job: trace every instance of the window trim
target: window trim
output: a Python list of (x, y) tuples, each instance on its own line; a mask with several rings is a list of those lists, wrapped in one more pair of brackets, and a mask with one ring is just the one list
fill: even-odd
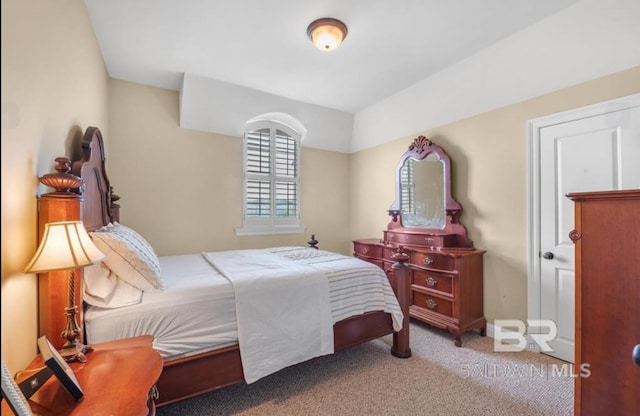
[[(277, 120), (254, 119), (246, 124), (243, 138), (242, 167), (243, 171), (242, 214), (243, 227), (234, 228), (236, 236), (291, 234), (300, 234), (306, 232), (306, 227), (301, 225), (301, 165), (300, 161), (302, 134), (290, 126)], [(271, 211), (269, 218), (247, 218), (247, 182), (248, 178), (247, 167), (248, 143), (247, 134), (260, 129), (269, 129), (270, 149), (270, 162), (271, 166), (269, 179), (274, 185), (278, 180), (275, 167), (276, 160), (275, 155), (275, 139), (277, 130), (283, 131), (296, 141), (296, 174), (293, 181), (296, 185), (296, 218), (277, 219), (275, 215), (276, 211), (275, 204), (275, 186), (271, 187), (270, 201)]]

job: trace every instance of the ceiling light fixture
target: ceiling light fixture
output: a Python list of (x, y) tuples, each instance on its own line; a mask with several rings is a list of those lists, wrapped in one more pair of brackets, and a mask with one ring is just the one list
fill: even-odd
[(346, 25), (339, 20), (332, 18), (322, 18), (314, 21), (308, 26), (307, 31), (309, 37), (317, 48), (323, 51), (332, 51), (336, 49), (346, 37), (348, 32)]

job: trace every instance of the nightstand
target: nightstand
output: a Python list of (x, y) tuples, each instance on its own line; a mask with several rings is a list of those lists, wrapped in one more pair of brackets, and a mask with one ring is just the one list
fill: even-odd
[[(116, 415), (120, 416), (155, 415), (155, 384), (161, 374), (163, 363), (160, 354), (152, 348), (153, 336), (140, 336), (105, 343), (93, 344), (94, 351), (87, 354), (88, 361), (84, 363), (69, 363), (84, 393), (84, 397), (76, 403), (66, 391), (54, 375), (30, 398), (29, 402), (35, 415), (85, 415), (98, 416)], [(44, 366), (39, 354), (25, 370), (38, 368)], [(13, 414), (4, 400), (2, 406), (2, 415)], [(27, 378), (28, 374), (18, 376), (17, 383)]]

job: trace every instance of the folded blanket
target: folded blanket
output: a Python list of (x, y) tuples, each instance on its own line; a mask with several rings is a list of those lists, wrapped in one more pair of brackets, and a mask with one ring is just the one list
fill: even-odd
[(234, 251), (203, 253), (204, 258), (231, 282), (235, 292), (239, 347), (243, 365), (245, 381), (250, 383), (288, 366), (319, 356), (334, 353), (333, 330), (328, 281), (324, 273), (315, 268), (263, 250), (238, 250)]

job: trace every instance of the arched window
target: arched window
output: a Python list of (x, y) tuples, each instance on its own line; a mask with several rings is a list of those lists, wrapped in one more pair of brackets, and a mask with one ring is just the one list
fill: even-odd
[(305, 228), (300, 225), (300, 154), (301, 132), (282, 122), (272, 115), (271, 120), (263, 116), (249, 121), (245, 128), (243, 152), (244, 158), (243, 168), (244, 174), (243, 187), (243, 227), (235, 229), (237, 235), (275, 234), (286, 233), (303, 233)]

